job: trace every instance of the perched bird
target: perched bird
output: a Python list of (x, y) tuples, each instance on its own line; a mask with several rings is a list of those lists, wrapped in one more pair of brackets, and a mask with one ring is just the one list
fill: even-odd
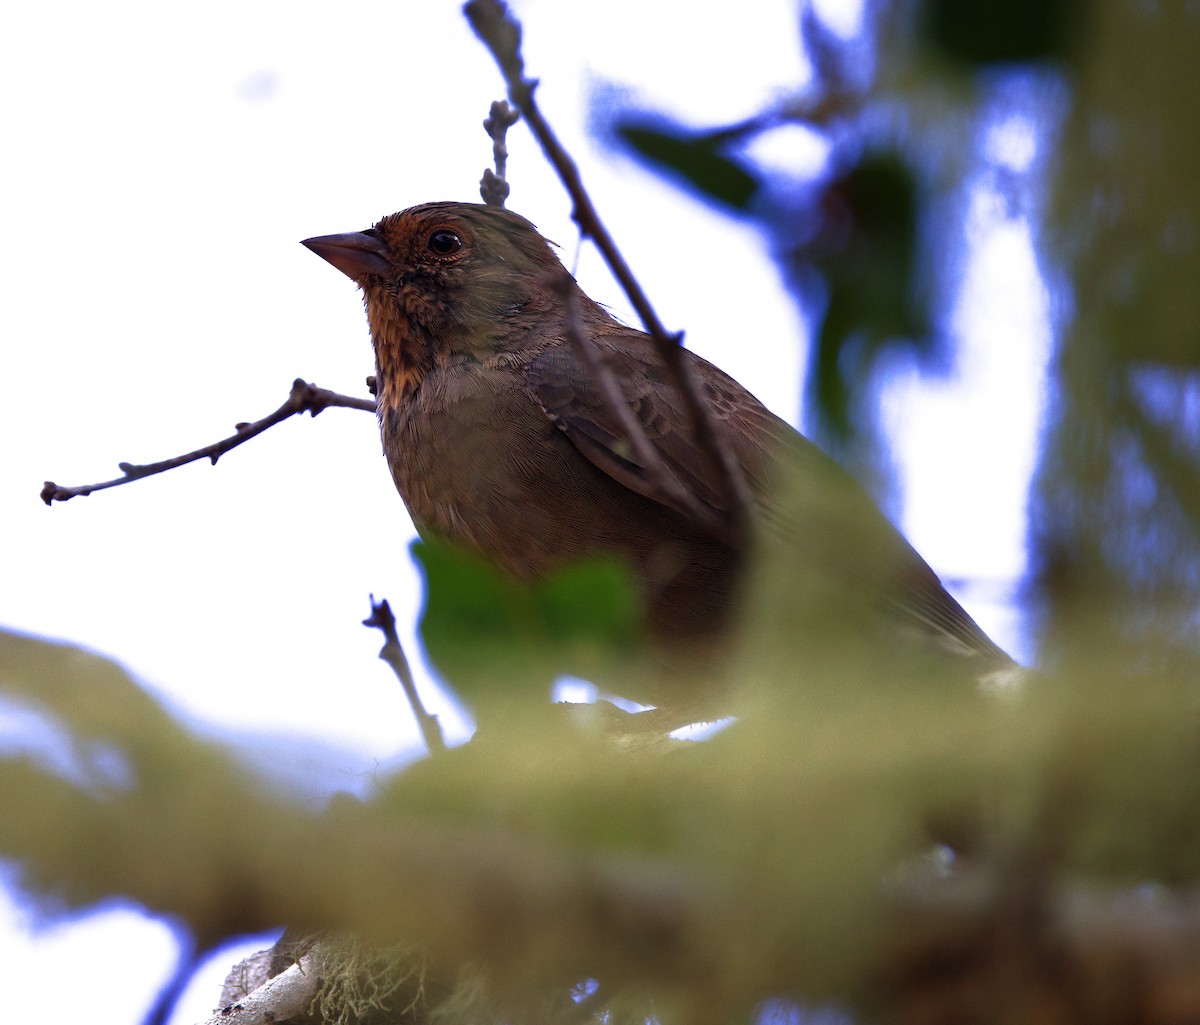
[[(419, 532), (467, 547), (522, 581), (588, 555), (612, 553), (628, 562), (641, 586), (650, 637), (667, 649), (683, 649), (719, 638), (732, 617), (747, 545), (701, 525), (654, 485), (572, 338), (572, 329), (587, 335), (674, 481), (718, 514), (726, 501), (710, 459), (698, 448), (682, 399), (648, 335), (621, 323), (579, 288), (534, 225), (512, 212), (488, 206), (439, 201), (389, 215), (365, 231), (306, 239), (303, 244), (354, 280), (363, 292), (376, 358), (376, 385), (383, 446), (397, 488)], [(819, 572), (842, 572), (868, 603), (962, 658), (977, 677), (1013, 664), (942, 587), (937, 577), (849, 475), (723, 372), (689, 351), (687, 359), (752, 493), (751, 524), (757, 529), (804, 532), (817, 538)], [(787, 508), (772, 487), (771, 467), (786, 448), (797, 458), (804, 484), (837, 498)]]

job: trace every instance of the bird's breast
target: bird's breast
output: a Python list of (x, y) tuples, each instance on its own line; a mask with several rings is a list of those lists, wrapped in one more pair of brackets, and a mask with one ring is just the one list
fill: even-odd
[[(732, 552), (723, 545), (689, 528), (673, 511), (625, 488), (587, 460), (545, 413), (527, 386), (519, 362), (501, 359), (488, 364), (429, 372), (404, 405), (387, 409), (382, 422), (384, 445), (395, 483), (419, 532), (473, 549), (517, 578), (530, 579), (579, 558), (605, 553), (624, 558), (658, 593), (682, 575), (726, 574), (732, 566)], [(722, 588), (713, 587), (711, 601), (724, 605)]]
[(574, 552), (581, 553), (589, 546), (572, 519), (586, 500), (587, 484), (570, 443), (545, 416), (524, 386), (523, 377), (511, 368), (475, 366), (438, 369), (426, 375), (403, 403), (388, 406), (381, 424), (384, 448), (395, 483), (419, 532), (475, 549), (521, 578), (541, 573)]

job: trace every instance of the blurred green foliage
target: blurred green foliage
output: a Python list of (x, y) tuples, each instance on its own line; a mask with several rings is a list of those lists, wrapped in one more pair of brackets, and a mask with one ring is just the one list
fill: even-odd
[(621, 119), (615, 127), (618, 137), (644, 159), (670, 173), (685, 186), (735, 212), (745, 213), (749, 210), (759, 190), (758, 176), (748, 169), (744, 162), (723, 151), (723, 136), (718, 133), (698, 133), (664, 122), (649, 123), (632, 116)]
[(1061, 136), (1051, 224), (1051, 255), (1065, 277), (1059, 287), (1062, 332), (1052, 421), (1040, 475), (1034, 537), (1047, 599), (1047, 637), (1054, 655), (1087, 665), (1116, 659), (1135, 674), (1176, 665), (1182, 672), (1200, 648), (1200, 415), (1200, 304), (1196, 288), (1200, 273), (1200, 13), (1187, 5), (1091, 4), (1086, 45), (1075, 65), (1072, 112)]
[[(705, 743), (639, 749), (621, 743), (621, 731), (566, 715), (521, 718), (380, 782), (369, 801), (341, 800), (318, 812), (272, 793), (214, 744), (186, 735), (114, 664), (58, 645), (0, 633), (0, 685), (5, 696), (46, 710), (70, 742), (103, 741), (131, 768), (129, 785), (116, 789), (68, 779), (31, 756), (0, 759), (0, 855), (21, 866), (23, 884), (79, 907), (120, 894), (158, 913), (179, 917), (206, 940), (290, 922), (355, 934), (368, 944), (416, 943), (443, 978), (467, 963), (498, 987), (507, 1014), (522, 1012), (585, 978), (597, 980), (605, 999), (686, 1017), (697, 1002), (731, 1019), (780, 994), (865, 1008), (904, 926), (895, 898), (932, 885), (923, 860), (945, 821), (959, 821), (986, 865), (989, 851), (1037, 851), (1039, 873), (1081, 872), (1109, 886), (1150, 879), (1180, 882), (1200, 878), (1200, 734), (1194, 727), (1192, 688), (1175, 676), (1159, 676), (1135, 691), (1120, 677), (1045, 677), (1018, 694), (982, 695), (975, 690), (890, 686), (904, 669), (894, 664), (838, 687), (772, 687), (765, 678), (799, 671), (760, 644), (735, 669), (754, 696), (742, 721)], [(492, 683), (505, 692), (520, 684), (498, 665)]]
[(852, 167), (824, 187), (818, 209), (819, 222), (813, 242), (790, 255), (793, 262), (812, 264), (824, 278), (827, 295), (823, 318), (810, 355), (809, 391), (823, 415), (823, 425), (835, 438), (846, 439), (852, 432), (851, 414), (858, 408), (854, 400), (856, 387), (869, 378), (873, 365), (885, 347), (902, 341), (912, 350), (922, 355), (929, 344), (927, 313), (917, 282), (918, 252), (919, 193), (914, 174), (895, 151), (865, 153)]
[[(952, 368), (942, 304), (952, 297), (968, 242), (964, 216), (969, 207), (968, 182), (982, 171), (1011, 187), (1013, 214), (1025, 219), (1040, 251), (1058, 343), (1031, 538), (1051, 648), (1090, 661), (1097, 657), (1096, 635), (1112, 636), (1129, 666), (1147, 663), (1146, 644), (1169, 662), (1164, 645), (1200, 646), (1200, 459), (1197, 369), (1200, 364), (1200, 129), (1200, 16), (1193, 5), (1011, 0), (926, 0), (870, 6), (859, 35), (848, 40), (826, 30), (812, 8), (801, 4), (801, 33), (814, 73), (794, 97), (748, 113), (738, 125), (689, 130), (688, 139), (735, 154), (756, 134), (794, 121), (824, 136), (830, 148), (825, 168), (802, 180), (742, 164), (760, 184), (750, 210), (816, 325), (808, 348), (807, 417), (817, 438), (865, 476), (887, 476), (875, 411), (885, 354), (927, 370)], [(1027, 96), (1033, 68), (1045, 86), (1042, 108), (1021, 108), (1044, 147), (1022, 185), (1000, 164), (989, 166), (977, 147), (1008, 92)], [(711, 194), (683, 146), (674, 160), (648, 155), (651, 168), (669, 168), (699, 194)], [(670, 117), (642, 109), (635, 114), (643, 124)]]
[(942, 53), (968, 66), (1065, 59), (1076, 46), (1081, 25), (1078, 17), (1081, 0), (925, 0), (921, 30), (925, 38)]
[(517, 705), (527, 712), (546, 703), (554, 677), (566, 673), (589, 677), (605, 674), (637, 652), (640, 636), (641, 604), (628, 571), (613, 560), (595, 559), (567, 567), (534, 584), (525, 585), (509, 579), (481, 558), (443, 543), (416, 540), (411, 548), (425, 582), (425, 601), (420, 624), (422, 641), (433, 663), (476, 712)]

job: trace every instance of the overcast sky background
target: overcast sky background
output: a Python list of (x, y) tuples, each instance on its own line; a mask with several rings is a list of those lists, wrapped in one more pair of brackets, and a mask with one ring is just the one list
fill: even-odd
[[(225, 736), (319, 794), (361, 786), (371, 772), (416, 755), (418, 739), (398, 686), (376, 657), (380, 636), (361, 627), (371, 593), (390, 598), (413, 656), (420, 590), (406, 551), (413, 531), (384, 466), (373, 417), (345, 409), (286, 423), (224, 458), (47, 509), (37, 497), (44, 479), (75, 485), (117, 476), (117, 461), (150, 462), (199, 447), (276, 408), (296, 375), (345, 392), (360, 392), (373, 363), (359, 295), (350, 281), (297, 244), (309, 236), (363, 228), (392, 210), (435, 199), (473, 200), (491, 149), (479, 123), (503, 88), (490, 58), (463, 21), (458, 4), (360, 0), (325, 6), (258, 0), (188, 5), (116, 0), (109, 3), (22, 4), (8, 12), (0, 62), (7, 153), (1, 260), (4, 281), (0, 493), (7, 541), (0, 570), (0, 625), (85, 646), (116, 658), (197, 731)], [(668, 326), (685, 328), (689, 345), (730, 372), (783, 416), (798, 423), (805, 324), (753, 227), (718, 216), (622, 156), (599, 149), (586, 137), (591, 90), (613, 82), (697, 125), (739, 120), (806, 79), (794, 0), (753, 0), (725, 19), (681, 18), (666, 0), (568, 4), (530, 0), (513, 4), (526, 26), (525, 57), (547, 114), (578, 161), (600, 210)], [(969, 261), (951, 319), (964, 341), (956, 371), (932, 383), (902, 369), (886, 393), (882, 411), (901, 460), (903, 529), (948, 580), (974, 579), (988, 586), (959, 596), (1000, 643), (1028, 657), (1018, 618), (1002, 601), (1024, 569), (1024, 502), (1038, 428), (1049, 327), (1026, 224), (1013, 220), (983, 174), (969, 204)], [(55, 1020), (137, 1023), (176, 956), (168, 928), (124, 907), (70, 922), (42, 919), (9, 888), (0, 894), (0, 947), (11, 986), (4, 1002), (12, 1020), (45, 1020), (48, 991)], [(567, 198), (521, 125), (510, 134), (511, 205), (556, 241), (589, 294), (636, 322), (594, 250), (578, 247)], [(979, 137), (962, 140), (1008, 174), (1021, 175), (1038, 159), (1039, 133), (1003, 107)], [(760, 141), (756, 152), (801, 178), (824, 160), (819, 140), (794, 128)], [(28, 710), (0, 702), (0, 751), (12, 751), (37, 734)], [(176, 1018), (192, 1022), (215, 1005), (217, 983), (210, 972)], [(426, 700), (458, 739), (470, 726), (429, 687)], [(831, 18), (852, 29), (857, 5), (830, 0)], [(217, 979), (238, 955), (218, 957)]]

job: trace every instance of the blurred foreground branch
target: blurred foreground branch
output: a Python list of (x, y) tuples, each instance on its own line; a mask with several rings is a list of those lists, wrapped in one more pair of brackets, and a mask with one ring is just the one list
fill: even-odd
[[(877, 978), (866, 982), (856, 1003), (883, 1022), (1093, 1023), (1097, 1021), (1162, 1025), (1196, 1020), (1200, 1002), (1200, 893), (1177, 895), (1099, 892), (1079, 886), (1064, 887), (1049, 902), (1036, 898), (1036, 889), (1013, 888), (1014, 879), (982, 867), (947, 875), (919, 875), (893, 887), (885, 960)], [(311, 1012), (319, 1000), (326, 1010), (340, 1009), (331, 994), (374, 988), (398, 991), (396, 1002), (375, 1001), (368, 1022), (392, 1022), (399, 1011), (410, 1025), (473, 1019), (455, 1014), (466, 1008), (497, 1021), (510, 1009), (487, 1005), (487, 981), (467, 972), (455, 985), (430, 985), (428, 980), (412, 981), (412, 953), (398, 952), (389, 978), (384, 961), (375, 967), (384, 974), (347, 980), (341, 975), (360, 970), (360, 960), (340, 961), (336, 937), (331, 951), (319, 946), (285, 971), (235, 1000), (223, 995), (225, 1006), (203, 1025), (274, 1022), (278, 1025), (305, 1025), (322, 1019)], [(559, 1011), (540, 1020), (563, 1023), (590, 1020), (584, 1008), (572, 1007), (565, 988), (559, 996)], [(595, 992), (590, 1011), (604, 1008), (603, 992)], [(266, 951), (247, 960), (250, 970)]]
[[(1098, 1001), (1116, 1022), (1178, 1022), (1200, 1012), (1200, 848), (1188, 839), (1166, 851), (1156, 837), (1191, 838), (1200, 801), (1197, 744), (1182, 690), (1064, 688), (1046, 682), (1008, 701), (977, 701), (954, 691), (916, 697), (903, 688), (875, 687), (867, 704), (853, 685), (839, 689), (825, 715), (754, 715), (706, 743), (631, 755), (556, 716), (517, 723), (381, 781), (371, 801), (339, 800), (319, 815), (272, 793), (216, 745), (188, 734), (113, 663), (69, 648), (0, 633), (0, 685), (7, 700), (36, 705), (64, 734), (81, 761), (65, 770), (24, 755), (0, 759), (0, 855), (20, 866), (22, 886), (83, 908), (117, 894), (185, 922), (202, 943), (287, 922), (352, 935), (369, 948), (402, 944), (420, 951), (440, 980), (473, 965), (504, 994), (503, 1020), (591, 978), (605, 998), (683, 1022), (743, 1019), (767, 998), (828, 1002), (893, 1021), (1096, 1021)], [(971, 863), (928, 868), (930, 840), (912, 824), (983, 807), (991, 808)], [(1056, 808), (1058, 841), (1048, 849), (1040, 809)], [(1179, 886), (1131, 889), (1130, 880), (1165, 879)]]

